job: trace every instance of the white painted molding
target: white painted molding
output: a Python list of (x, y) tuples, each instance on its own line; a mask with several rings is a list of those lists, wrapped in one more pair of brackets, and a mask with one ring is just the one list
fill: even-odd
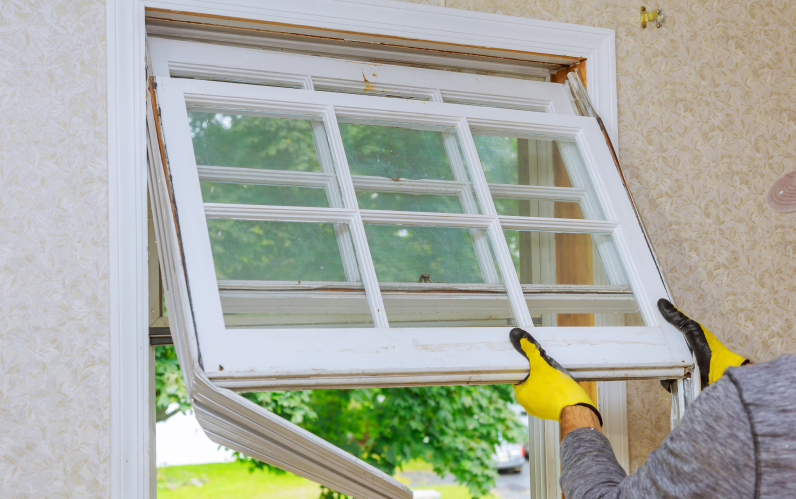
[(111, 411), (110, 426), (111, 451), (110, 494), (111, 499), (139, 499), (153, 494), (155, 481), (150, 461), (154, 440), (150, 403), (150, 349), (148, 335), (147, 196), (146, 179), (145, 104), (145, 68), (144, 13), (143, 4), (137, 0), (106, 0), (107, 44), (107, 85), (109, 270)]
[(608, 438), (618, 462), (622, 466), (626, 473), (629, 473), (629, 463), (630, 459), (629, 450), (627, 406), (626, 381), (597, 382), (597, 406), (603, 417), (603, 433)]

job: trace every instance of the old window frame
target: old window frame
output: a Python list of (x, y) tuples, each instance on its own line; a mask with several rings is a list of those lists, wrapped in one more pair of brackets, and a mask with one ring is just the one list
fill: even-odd
[(462, 52), (495, 52), (532, 60), (550, 58), (545, 54), (558, 54), (577, 60), (587, 60), (588, 93), (615, 145), (617, 124), (614, 37), (612, 30), (395, 2), (362, 0), (301, 0), (286, 4), (275, 0), (244, 0), (232, 5), (225, 2), (208, 0), (107, 0), (107, 82), (109, 173), (109, 278), (111, 347), (111, 497), (154, 497), (154, 462), (149, 447), (154, 435), (154, 420), (150, 415), (152, 404), (147, 394), (152, 388), (153, 358), (147, 336), (147, 228), (145, 100), (145, 19), (153, 12), (158, 16), (165, 12), (178, 13), (181, 17), (211, 24), (221, 20), (230, 24), (242, 19), (272, 32), (295, 31), (336, 35), (362, 39), (386, 37), (398, 45), (444, 44)]
[[(180, 232), (191, 250), (185, 254), (188, 277), (195, 287), (191, 293), (203, 358), (209, 378), (221, 386), (238, 390), (314, 388), (326, 387), (471, 382), (510, 382), (520, 378), (526, 367), (514, 357), (510, 348), (501, 349), (492, 356), (482, 354), (502, 333), (492, 328), (470, 328), (466, 331), (443, 328), (402, 328), (399, 341), (389, 328), (370, 255), (358, 252), (360, 270), (376, 329), (338, 330), (334, 336), (324, 331), (304, 329), (300, 333), (318, 349), (298, 349), (290, 346), (296, 330), (271, 330), (225, 329), (204, 218), (349, 223), (356, 247), (368, 248), (362, 223), (376, 223), (479, 228), (489, 231), (518, 326), (534, 327), (502, 236), (502, 229), (517, 229), (612, 234), (647, 327), (624, 328), (619, 335), (611, 328), (534, 328), (534, 332), (557, 359), (581, 379), (619, 379), (631, 377), (683, 377), (689, 355), (680, 333), (660, 318), (654, 304), (666, 291), (597, 123), (589, 118), (457, 105), (206, 81), (157, 77), (157, 83), (174, 192), (182, 189), (182, 198), (175, 195), (181, 222)], [(468, 164), (480, 165), (471, 136), (470, 128), (566, 136), (576, 141), (607, 220), (575, 220), (496, 216), (484, 175), (471, 165), (470, 172), (484, 215), (392, 212), (353, 209), (357, 204), (334, 113), (346, 118), (455, 127)], [(346, 208), (312, 208), (202, 204), (192, 146), (187, 130), (187, 106), (248, 109), (270, 112), (297, 113), (321, 116), (328, 131)], [(442, 361), (427, 353), (465, 342), (471, 355), (449, 355)], [(364, 348), (374, 355), (383, 344), (394, 346), (394, 360), (382, 356), (369, 368)], [(429, 349), (418, 349), (415, 345), (429, 342)], [(623, 336), (636, 338), (630, 347)], [(356, 344), (358, 354), (346, 354)], [(192, 267), (192, 257), (201, 260)], [(476, 365), (483, 374), (473, 374)]]

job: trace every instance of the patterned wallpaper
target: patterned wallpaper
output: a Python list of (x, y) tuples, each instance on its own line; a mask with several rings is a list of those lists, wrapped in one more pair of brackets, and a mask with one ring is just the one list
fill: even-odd
[(108, 498), (110, 437), (107, 204), (105, 36), (105, 6), (103, 0), (3, 0), (0, 4), (0, 258), (0, 498)]
[[(761, 362), (784, 353), (796, 354), (796, 214), (775, 214), (764, 206), (765, 193), (775, 178), (796, 166), (796, 2), (761, 0), (667, 0), (656, 3), (618, 0), (444, 0), (417, 2), (478, 11), (609, 28), (616, 31), (620, 159), (677, 303), (739, 353)], [(634, 470), (668, 433), (669, 401), (656, 382), (628, 383), (631, 466)], [(662, 8), (666, 18), (664, 28), (639, 28), (639, 8)]]

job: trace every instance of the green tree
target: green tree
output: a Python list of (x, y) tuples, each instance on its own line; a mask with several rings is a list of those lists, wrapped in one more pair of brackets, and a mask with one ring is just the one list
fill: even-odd
[(192, 408), (188, 399), (176, 354), (172, 346), (156, 347), (156, 421), (161, 422), (178, 413), (187, 413)]
[[(302, 427), (389, 474), (393, 474), (412, 459), (422, 459), (429, 462), (439, 477), (451, 472), (458, 482), (469, 487), (474, 498), (486, 495), (493, 486), (496, 475), (492, 461), (495, 445), (503, 441), (518, 442), (523, 440), (522, 428), (507, 405), (514, 401), (512, 388), (506, 385), (411, 388), (388, 388), (249, 393), (244, 394), (249, 400)], [(173, 347), (159, 347), (158, 361), (157, 410), (164, 413), (169, 403), (178, 402), (182, 411), (189, 407), (180, 375), (173, 377)], [(238, 462), (249, 466), (251, 470), (281, 471), (257, 460), (237, 453)], [(320, 499), (337, 498), (333, 491), (321, 488)]]

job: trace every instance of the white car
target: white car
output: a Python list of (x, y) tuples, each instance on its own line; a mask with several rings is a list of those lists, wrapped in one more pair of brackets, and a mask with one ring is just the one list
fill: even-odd
[[(495, 466), (498, 471), (505, 471), (520, 472), (525, 461), (529, 459), (528, 451), (524, 445), (508, 443), (505, 442), (500, 445), (496, 446), (496, 451), (494, 457)], [(518, 421), (525, 427), (526, 438), (528, 434), (528, 416), (524, 409), (520, 404), (509, 404), (509, 409), (514, 412)]]
[(509, 471), (517, 473), (521, 472), (523, 466), (526, 460), (527, 453), (525, 447), (520, 444), (504, 443), (495, 447), (496, 451), (494, 456), (495, 466), (498, 471)]

